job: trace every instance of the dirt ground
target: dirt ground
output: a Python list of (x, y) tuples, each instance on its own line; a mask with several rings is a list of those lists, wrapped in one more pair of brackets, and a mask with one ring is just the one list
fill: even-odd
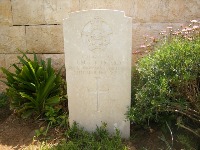
[(16, 149), (16, 150), (28, 145), (33, 141), (33, 137), (35, 133), (34, 130), (38, 128), (38, 124), (36, 123), (32, 120), (23, 120), (14, 115), (8, 108), (1, 108), (0, 111), (0, 150), (7, 150)]
[(54, 144), (58, 143), (62, 138), (63, 140), (63, 134), (61, 133), (65, 132), (55, 128), (49, 130), (48, 133), (48, 139), (44, 139), (44, 136), (39, 139), (35, 137), (35, 130), (39, 129), (39, 128), (44, 126), (45, 127), (44, 121), (40, 121), (36, 122), (35, 120), (31, 120), (30, 118), (26, 120), (18, 117), (6, 107), (7, 108), (0, 108), (0, 150), (20, 150), (26, 148), (31, 145), (37, 145), (38, 142), (46, 141), (49, 143)]
[[(18, 117), (10, 111), (8, 107), (4, 108), (0, 108), (0, 150), (19, 150), (24, 148), (30, 145), (30, 144), (34, 144), (34, 140), (33, 139), (35, 135), (35, 130), (40, 128), (41, 124), (29, 119), (25, 120)], [(129, 141), (125, 143), (130, 146), (128, 147), (132, 150), (135, 150), (135, 147), (139, 148), (141, 147), (136, 145), (143, 143), (142, 144), (147, 142), (152, 145), (153, 140), (152, 138), (147, 140), (144, 139), (145, 131), (144, 132), (137, 132), (139, 133), (133, 135), (132, 137), (135, 142), (136, 146), (134, 144), (134, 143)], [(144, 138), (141, 140), (135, 140), (136, 137), (138, 139), (137, 135), (138, 136), (142, 136)], [(137, 134), (140, 133), (140, 135)]]

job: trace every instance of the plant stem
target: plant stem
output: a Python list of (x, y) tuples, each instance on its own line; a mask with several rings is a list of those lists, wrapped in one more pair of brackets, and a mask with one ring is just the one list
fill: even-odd
[(197, 136), (200, 137), (200, 135), (194, 131), (187, 127), (182, 124), (178, 123), (178, 127), (179, 126), (191, 132)]
[(169, 130), (171, 135), (172, 145), (172, 150), (173, 150), (173, 144), (174, 146), (173, 142), (173, 138), (174, 140), (172, 130), (170, 128), (166, 120), (166, 124)]

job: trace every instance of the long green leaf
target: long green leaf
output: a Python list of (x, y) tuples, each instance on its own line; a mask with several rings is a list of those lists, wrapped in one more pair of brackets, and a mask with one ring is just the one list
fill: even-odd
[(30, 82), (29, 82), (26, 80), (25, 80), (19, 76), (13, 78), (17, 81), (18, 81), (18, 85), (20, 83), (26, 84), (25, 85), (29, 86), (30, 89), (34, 90), (36, 88), (34, 83)]
[(55, 78), (55, 76), (53, 73), (48, 79), (46, 82), (47, 83), (43, 86), (45, 87), (40, 87), (41, 89), (38, 94), (37, 101), (41, 101), (42, 104), (44, 100), (45, 102), (45, 100), (49, 94), (52, 88), (54, 88), (55, 84), (54, 82)]
[(33, 102), (35, 101), (34, 98), (33, 98), (25, 93), (24, 92), (20, 92), (20, 94), (22, 97), (27, 99)]
[[(26, 61), (22, 58), (18, 56), (18, 58), (28, 69), (30, 73), (30, 76), (33, 77), (36, 82), (34, 82), (38, 85), (39, 84), (38, 79), (36, 76), (34, 67), (33, 66), (31, 62), (31, 61), (26, 62), (28, 61)], [(28, 71), (27, 70), (27, 72), (28, 72)]]
[(33, 55), (34, 53), (34, 62), (37, 62), (38, 64), (38, 59), (36, 54), (35, 53), (34, 51)]
[(42, 67), (39, 67), (36, 73), (36, 77), (39, 78), (40, 78), (40, 77), (44, 72)]
[(19, 59), (21, 63), (27, 67), (30, 72), (30, 73), (34, 78), (35, 76), (35, 71), (31, 63), (31, 61), (27, 61), (22, 58), (23, 57), (17, 56), (18, 60)]
[(0, 81), (8, 86), (11, 85), (9, 83), (3, 80), (0, 80)]
[(38, 78), (37, 78), (35, 70), (31, 62), (28, 62), (28, 63), (30, 67), (36, 82), (35, 82), (38, 86), (39, 83)]
[(17, 57), (22, 64), (28, 66), (28, 62), (21, 57), (19, 56), (17, 56)]
[(52, 97), (48, 99), (47, 99), (45, 104), (50, 105), (54, 105), (59, 103), (60, 102), (60, 98), (57, 94), (57, 96)]
[(51, 60), (51, 58), (48, 58), (47, 61), (47, 69), (48, 75), (51, 75), (52, 73)]
[(31, 75), (29, 70), (27, 66), (24, 65), (22, 68), (22, 70), (20, 74), (21, 78), (23, 78), (25, 80), (33, 81), (34, 79), (35, 78)]
[(34, 78), (35, 78), (35, 75), (33, 71), (32, 72), (32, 68), (31, 68), (29, 63), (25, 60), (19, 56), (18, 57), (18, 58), (22, 64), (26, 66), (30, 72), (30, 76)]
[(15, 67), (16, 71), (15, 70), (16, 74), (19, 74), (21, 71), (21, 69), (15, 64), (12, 65)]
[(7, 77), (6, 78), (8, 82), (9, 83), (13, 83), (15, 80), (13, 77), (16, 75), (10, 72), (6, 69), (2, 67), (1, 68), (1, 69), (3, 72)]
[(19, 50), (22, 54), (22, 58), (24, 58), (25, 56), (26, 61), (30, 61), (31, 60), (27, 57), (26, 53), (18, 49), (18, 52)]

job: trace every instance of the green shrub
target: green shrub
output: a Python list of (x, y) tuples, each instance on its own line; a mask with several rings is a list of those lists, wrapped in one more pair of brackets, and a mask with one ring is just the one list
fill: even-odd
[(115, 135), (111, 136), (106, 129), (106, 125), (104, 122), (101, 127), (97, 127), (96, 131), (92, 133), (90, 133), (86, 131), (84, 131), (84, 129), (79, 127), (78, 124), (74, 123), (74, 124), (67, 132), (66, 130), (67, 141), (65, 141), (61, 143), (57, 146), (51, 149), (54, 150), (123, 150), (127, 149), (122, 142), (120, 136), (119, 132), (117, 129)]
[(49, 111), (49, 107), (57, 108), (63, 98), (64, 94), (61, 87), (65, 84), (61, 77), (60, 73), (61, 69), (57, 74), (51, 66), (51, 59), (47, 59), (47, 63), (43, 60), (39, 60), (34, 53), (34, 60), (29, 59), (24, 52), (22, 57), (18, 56), (19, 64), (13, 64), (15, 70), (15, 74), (6, 69), (2, 67), (0, 68), (6, 76), (7, 81), (2, 81), (8, 86), (7, 90), (7, 94), (10, 98), (10, 103), (11, 109), (13, 109), (23, 117), (26, 118), (32, 115), (39, 117), (43, 117)]
[(136, 99), (135, 94), (136, 94), (139, 87), (139, 83), (140, 79), (139, 73), (135, 66), (132, 67), (131, 82), (131, 106), (134, 106), (136, 101)]
[[(163, 117), (174, 115), (176, 117), (178, 117), (177, 122), (179, 126), (192, 131), (195, 135), (200, 136), (199, 130), (198, 126), (200, 126), (200, 38), (199, 33), (194, 36), (187, 38), (188, 37), (178, 36), (170, 37), (170, 39), (164, 41), (164, 43), (157, 47), (157, 49), (148, 55), (143, 58), (138, 62), (137, 69), (139, 72), (140, 81), (135, 96), (135, 101), (133, 107), (130, 108), (127, 114), (128, 118), (138, 123), (143, 123), (148, 120), (152, 120), (161, 121), (162, 119), (166, 120)], [(186, 126), (187, 122), (192, 122), (198, 127), (190, 126)]]

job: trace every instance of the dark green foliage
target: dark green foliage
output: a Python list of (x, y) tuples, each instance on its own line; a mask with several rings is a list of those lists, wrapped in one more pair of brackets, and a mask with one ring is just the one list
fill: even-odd
[(178, 142), (179, 140), (181, 144), (184, 145), (185, 149), (192, 150), (198, 150), (198, 142), (195, 141), (198, 141), (186, 135), (178, 135), (177, 140), (178, 138)]
[(97, 127), (96, 131), (94, 133), (90, 133), (86, 131), (85, 132), (82, 127), (81, 129), (75, 122), (74, 124), (67, 132), (66, 130), (67, 139), (67, 143), (66, 141), (51, 149), (54, 150), (125, 150), (126, 148), (122, 143), (120, 136), (120, 134), (118, 130), (116, 130), (116, 134), (112, 136), (110, 135), (106, 129), (106, 125), (104, 122), (101, 127)]
[(7, 93), (10, 98), (10, 103), (11, 109), (13, 109), (23, 117), (26, 118), (34, 114), (36, 117), (44, 116), (47, 111), (47, 108), (54, 107), (59, 104), (63, 96), (62, 87), (64, 83), (60, 75), (61, 70), (56, 74), (54, 70), (51, 65), (51, 59), (47, 59), (47, 63), (43, 60), (39, 60), (34, 53), (34, 60), (29, 59), (24, 53), (22, 57), (18, 56), (19, 61), (19, 65), (13, 64), (15, 68), (15, 74), (6, 69), (1, 67), (1, 69), (6, 76), (7, 82), (3, 82), (8, 86)]
[(0, 108), (5, 107), (8, 103), (8, 96), (4, 93), (0, 93)]
[[(156, 50), (139, 61), (138, 64), (137, 69), (139, 72), (140, 79), (138, 88), (135, 95), (135, 99), (134, 106), (130, 108), (127, 114), (128, 118), (138, 123), (143, 123), (149, 120), (153, 120), (160, 121), (165, 117), (173, 114), (177, 119), (177, 124), (186, 129), (191, 129), (184, 125), (192, 121), (194, 125), (200, 126), (200, 37), (196, 36), (195, 38), (191, 39), (176, 37), (172, 38), (161, 45)], [(193, 125), (193, 132), (198, 136), (200, 135), (198, 128), (196, 130)]]
[(46, 119), (50, 126), (54, 126), (67, 127), (68, 125), (68, 112), (65, 112), (62, 107), (64, 106), (59, 105), (59, 107), (55, 107), (47, 106), (45, 108), (45, 115), (44, 115)]
[(135, 95), (137, 92), (139, 85), (140, 78), (138, 70), (137, 71), (136, 67), (132, 67), (131, 83), (131, 105), (133, 106), (135, 104), (136, 100), (135, 97), (136, 99)]

